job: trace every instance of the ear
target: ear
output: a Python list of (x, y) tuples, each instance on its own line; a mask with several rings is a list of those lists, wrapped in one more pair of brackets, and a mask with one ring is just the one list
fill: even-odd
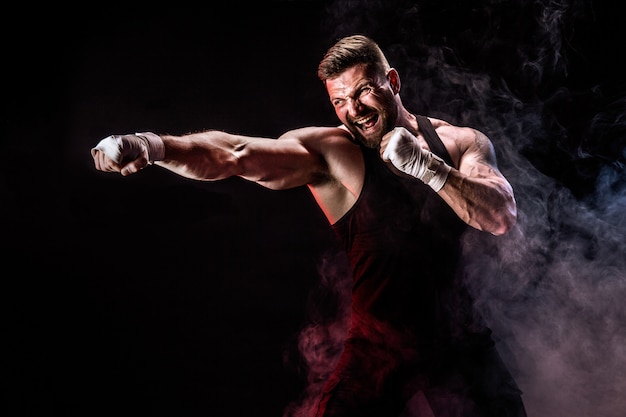
[(393, 68), (391, 68), (387, 73), (387, 78), (389, 81), (391, 86), (394, 93), (394, 94), (398, 94), (400, 90), (401, 84), (399, 75), (397, 71)]

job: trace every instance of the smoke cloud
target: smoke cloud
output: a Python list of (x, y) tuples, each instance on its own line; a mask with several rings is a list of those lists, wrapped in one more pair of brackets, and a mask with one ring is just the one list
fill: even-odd
[[(345, 35), (362, 32), (377, 40), (401, 75), (403, 103), (412, 111), (480, 129), (493, 140), (501, 169), (513, 186), (518, 204), (518, 224), (512, 232), (499, 238), (470, 230), (464, 241), (467, 263), (467, 280), (481, 310), (493, 329), (501, 352), (522, 389), (529, 416), (618, 417), (626, 410), (626, 313), (623, 307), (626, 289), (626, 94), (610, 64), (597, 49), (597, 41), (609, 42), (612, 12), (589, 1), (484, 1), (480, 2), (426, 1), (363, 1), (336, 0), (328, 4), (328, 44)], [(301, 353), (309, 371), (307, 398), (285, 411), (288, 416), (304, 416), (319, 390), (319, 382), (330, 367), (343, 337), (341, 321), (324, 321), (313, 315), (314, 326), (304, 328), (300, 340)], [(322, 275), (325, 284), (341, 283), (334, 293), (340, 300), (347, 295), (344, 271), (327, 270)], [(602, 28), (602, 34), (594, 33), (588, 27)], [(341, 307), (335, 317), (344, 318)]]

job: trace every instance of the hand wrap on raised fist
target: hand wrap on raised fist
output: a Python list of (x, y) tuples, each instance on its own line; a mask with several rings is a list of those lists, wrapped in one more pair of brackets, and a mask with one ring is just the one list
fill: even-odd
[(438, 191), (442, 188), (446, 181), (451, 168), (439, 157), (431, 152), (422, 148), (419, 143), (416, 137), (403, 127), (398, 127), (384, 136), (389, 138), (388, 142), (382, 158), (389, 161), (397, 168), (403, 172), (421, 180), (436, 191)]
[(163, 159), (165, 154), (165, 148), (162, 139), (156, 134), (149, 132), (121, 135), (112, 135), (102, 139), (91, 151), (93, 157), (96, 151), (102, 151), (105, 155), (118, 164), (136, 160), (143, 156), (149, 164)]

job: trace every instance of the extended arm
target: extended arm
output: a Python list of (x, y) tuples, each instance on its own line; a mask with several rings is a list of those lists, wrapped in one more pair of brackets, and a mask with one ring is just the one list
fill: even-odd
[(150, 133), (142, 133), (131, 135), (111, 136), (102, 140), (92, 151), (96, 168), (102, 171), (119, 172), (123, 175), (129, 175), (137, 172), (149, 163), (153, 163), (185, 177), (200, 180), (217, 180), (235, 176), (239, 176), (273, 189), (284, 189), (307, 184), (323, 170), (325, 165), (320, 155), (311, 152), (300, 140), (303, 133), (285, 134), (280, 140), (264, 138), (257, 138), (230, 134), (220, 131), (208, 131), (181, 136), (163, 135), (158, 136)]

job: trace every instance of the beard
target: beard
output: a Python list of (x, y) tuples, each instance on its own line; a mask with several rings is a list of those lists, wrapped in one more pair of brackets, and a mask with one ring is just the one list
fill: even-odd
[(367, 129), (356, 123), (350, 118), (348, 118), (345, 124), (349, 131), (353, 134), (354, 138), (367, 148), (375, 149), (379, 147), (383, 137), (386, 133), (392, 130), (395, 126), (396, 117), (391, 117), (392, 115), (386, 111), (382, 110), (375, 112), (375, 115), (376, 120), (374, 125)]
[(363, 145), (368, 148), (374, 149), (378, 147), (382, 140), (382, 134), (370, 135), (365, 135), (357, 128), (352, 125), (347, 125), (348, 129), (353, 135), (355, 139)]

